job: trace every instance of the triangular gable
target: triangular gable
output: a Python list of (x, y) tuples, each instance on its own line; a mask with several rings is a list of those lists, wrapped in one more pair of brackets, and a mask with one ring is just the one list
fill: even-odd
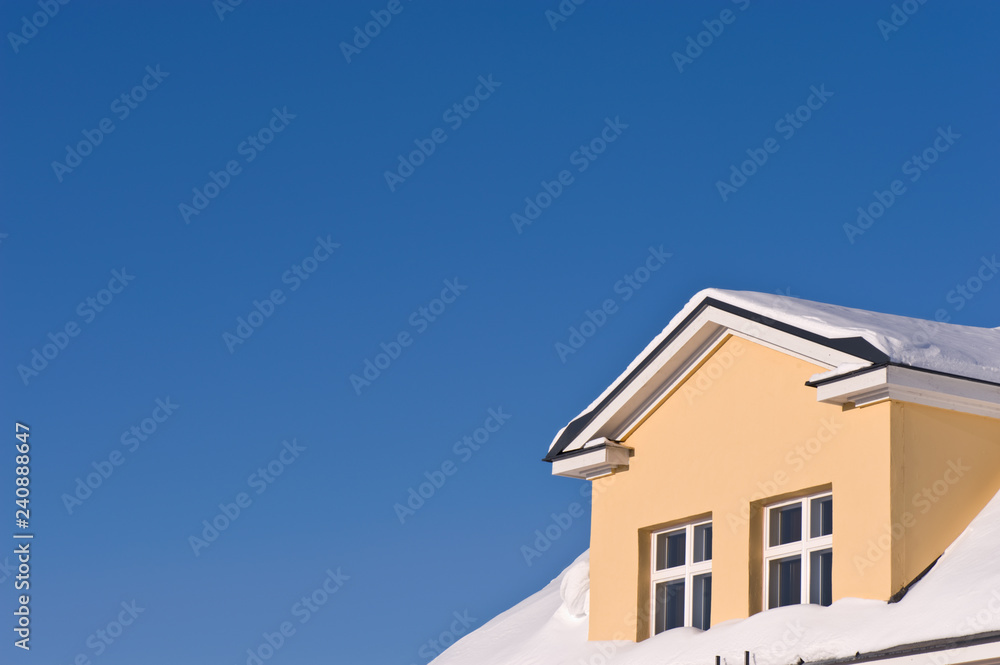
[[(553, 474), (593, 478), (627, 465), (627, 456), (616, 443), (628, 433), (729, 336), (739, 336), (831, 370), (813, 377), (819, 401), (860, 406), (887, 399), (897, 399), (1000, 418), (1000, 383), (982, 378), (996, 375), (994, 355), (1000, 352), (1000, 331), (917, 320), (777, 296), (709, 289), (698, 294), (596, 400), (557, 434), (544, 461), (566, 460), (553, 466)], [(952, 344), (945, 351), (972, 361), (974, 378), (899, 362), (900, 358), (910, 358), (913, 350), (899, 341), (899, 330), (930, 330)], [(969, 355), (968, 349), (984, 348), (978, 357)], [(593, 463), (578, 459), (570, 463), (567, 458), (584, 456)]]
[(583, 448), (587, 442), (603, 437), (614, 441), (620, 439), (632, 421), (641, 419), (645, 412), (681, 381), (728, 335), (736, 334), (829, 369), (849, 364), (870, 365), (888, 362), (888, 356), (860, 337), (830, 339), (707, 296), (689, 315), (636, 359), (629, 368), (591, 407), (568, 424), (556, 437), (545, 460), (551, 461), (561, 454)]

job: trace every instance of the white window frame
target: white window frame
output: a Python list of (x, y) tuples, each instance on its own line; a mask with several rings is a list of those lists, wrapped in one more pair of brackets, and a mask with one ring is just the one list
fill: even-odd
[[(712, 527), (712, 519), (706, 519), (654, 531), (650, 536), (650, 567), (651, 571), (649, 629), (650, 637), (655, 636), (656, 622), (656, 587), (659, 583), (684, 580), (684, 627), (691, 627), (693, 623), (693, 606), (694, 578), (712, 572), (712, 558), (699, 562), (693, 562), (694, 548), (694, 531), (696, 527), (707, 526)], [(683, 565), (656, 571), (657, 556), (657, 536), (667, 533), (672, 533), (685, 530), (685, 561)], [(714, 558), (714, 526), (712, 530)]]
[[(812, 517), (811, 504), (813, 500), (833, 497), (831, 490), (764, 506), (765, 515), (763, 541), (764, 545), (763, 560), (764, 573), (763, 596), (765, 609), (773, 609), (770, 605), (770, 563), (775, 560), (782, 559), (797, 555), (800, 557), (800, 604), (810, 604), (811, 553), (833, 548), (833, 534), (810, 538)], [(800, 503), (802, 511), (802, 538), (798, 541), (782, 545), (770, 546), (771, 519), (773, 510)]]

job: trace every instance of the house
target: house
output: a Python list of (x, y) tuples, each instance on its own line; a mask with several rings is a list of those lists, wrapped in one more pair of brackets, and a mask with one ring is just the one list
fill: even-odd
[(593, 482), (590, 563), (589, 640), (641, 640), (676, 627), (707, 628), (774, 608), (807, 603), (826, 606), (842, 598), (897, 600), (925, 573), (1000, 489), (1000, 331), (889, 315), (768, 294), (709, 289), (698, 293), (600, 396), (557, 434), (545, 458), (556, 475)]

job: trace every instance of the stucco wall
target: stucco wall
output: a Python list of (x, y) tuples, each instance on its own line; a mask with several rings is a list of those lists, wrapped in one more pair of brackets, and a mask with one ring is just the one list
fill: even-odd
[(732, 336), (624, 440), (636, 452), (627, 471), (596, 481), (592, 518), (590, 639), (648, 638), (649, 572), (648, 531), (711, 513), (714, 524), (713, 593), (712, 623), (744, 617), (762, 608), (761, 501), (832, 486), (834, 497), (834, 599), (846, 596), (886, 599), (892, 592), (891, 555), (872, 561), (861, 576), (845, 552), (864, 551), (870, 538), (877, 538), (891, 520), (890, 479), (890, 402), (849, 410), (816, 402), (815, 390), (803, 383), (822, 368), (755, 343)]
[(877, 540), (870, 543), (856, 562), (855, 568), (867, 571), (865, 563), (874, 553), (885, 549), (890, 540), (894, 549), (892, 582), (894, 592), (920, 573), (944, 551), (995, 494), (1000, 486), (1000, 420), (908, 403), (893, 402), (892, 407), (893, 457), (900, 461), (895, 481), (893, 520)]

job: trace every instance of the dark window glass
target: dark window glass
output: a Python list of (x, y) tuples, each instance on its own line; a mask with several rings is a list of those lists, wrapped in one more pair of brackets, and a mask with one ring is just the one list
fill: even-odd
[(833, 500), (831, 496), (811, 500), (811, 520), (810, 537), (818, 537), (831, 535), (833, 530), (832, 511)]
[(656, 571), (685, 565), (686, 534), (684, 529), (676, 531), (663, 533), (657, 535), (656, 555)]
[(706, 525), (695, 526), (693, 530), (694, 541), (693, 546), (693, 561), (698, 562), (707, 561), (712, 559), (712, 524), (704, 524)]
[(801, 560), (799, 556), (770, 561), (769, 580), (769, 598), (768, 607), (771, 608), (797, 604), (801, 603)]
[(684, 580), (657, 583), (655, 591), (655, 634), (674, 628), (683, 626), (684, 620), (684, 601), (685, 585)]
[(706, 631), (710, 626), (711, 610), (711, 573), (693, 577), (693, 626)]
[(832, 549), (827, 549), (810, 553), (810, 603), (828, 606), (832, 603)]
[(771, 515), (769, 545), (774, 546), (801, 541), (802, 537), (802, 507), (800, 503), (771, 509)]

